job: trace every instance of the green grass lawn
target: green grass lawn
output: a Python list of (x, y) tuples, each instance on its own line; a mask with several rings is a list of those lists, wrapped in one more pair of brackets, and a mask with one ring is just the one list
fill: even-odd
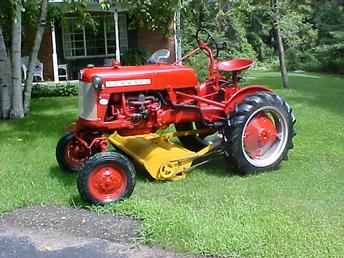
[[(297, 120), (297, 136), (295, 140), (295, 148), (291, 153), (289, 161), (283, 162), (281, 170), (248, 177), (233, 176), (223, 161), (219, 160), (191, 172), (185, 181), (166, 183), (152, 182), (139, 175), (137, 185), (131, 198), (117, 206), (95, 208), (102, 211), (117, 211), (136, 216), (144, 219), (143, 239), (152, 244), (156, 244), (186, 252), (228, 256), (261, 257), (344, 257), (344, 77), (291, 74), (290, 79), (291, 90), (275, 90), (280, 94), (293, 106)], [(34, 100), (32, 115), (20, 121), (0, 122), (0, 213), (16, 208), (40, 203), (66, 206), (83, 205), (79, 198), (75, 183), (75, 175), (66, 175), (61, 172), (55, 160), (55, 146), (64, 129), (77, 115), (77, 98), (46, 98)], [(250, 83), (266, 84), (273, 88), (279, 88), (281, 83), (278, 73), (252, 73)]]

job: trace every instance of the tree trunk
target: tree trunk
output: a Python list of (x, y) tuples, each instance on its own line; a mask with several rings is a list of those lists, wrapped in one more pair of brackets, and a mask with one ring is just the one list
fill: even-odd
[(285, 62), (285, 55), (283, 42), (281, 34), (279, 28), (276, 28), (275, 30), (275, 34), (277, 45), (279, 59), (281, 75), (282, 77), (283, 87), (287, 89), (289, 87), (288, 84), (288, 75), (287, 68)]
[(8, 119), (10, 115), (11, 103), (10, 91), (11, 87), (11, 63), (8, 55), (6, 46), (3, 34), (2, 28), (0, 25), (0, 119)]
[(182, 51), (181, 26), (181, 2), (182, 1), (178, 0), (178, 5), (177, 9), (175, 13), (175, 47), (176, 61), (180, 61), (182, 57)]
[(17, 0), (15, 8), (14, 17), (12, 24), (12, 42), (11, 49), (12, 71), (12, 104), (10, 113), (10, 117), (14, 119), (16, 118), (20, 118), (24, 117), (23, 102), (23, 91), (21, 79), (22, 78), (21, 73), (21, 28), (22, 4), (21, 0)]
[(285, 53), (284, 48), (283, 41), (280, 29), (278, 25), (280, 18), (280, 12), (278, 4), (278, 0), (271, 0), (271, 6), (273, 18), (273, 29), (277, 46), (278, 55), (279, 57), (280, 69), (282, 78), (283, 86), (284, 88), (288, 88), (288, 76), (287, 69), (285, 61)]
[(38, 53), (40, 48), (43, 36), (45, 30), (47, 13), (48, 7), (48, 0), (42, 0), (41, 4), (40, 15), (40, 16), (37, 23), (37, 29), (36, 31), (34, 43), (29, 62), (27, 78), (25, 82), (24, 103), (24, 109), (26, 115), (30, 110), (31, 96), (32, 89), (33, 75), (33, 73), (34, 67), (37, 62)]

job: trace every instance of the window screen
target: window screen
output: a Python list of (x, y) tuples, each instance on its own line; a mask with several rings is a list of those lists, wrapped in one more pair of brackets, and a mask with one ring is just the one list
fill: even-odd
[[(95, 30), (90, 29), (83, 26), (77, 26), (77, 21), (75, 17), (67, 17), (63, 25), (63, 49), (65, 58), (99, 57), (115, 56), (116, 50), (115, 25), (113, 13), (101, 15), (93, 16), (96, 24)], [(119, 14), (118, 19), (119, 34), (120, 50), (122, 51), (128, 48), (127, 23), (127, 18), (126, 14)]]

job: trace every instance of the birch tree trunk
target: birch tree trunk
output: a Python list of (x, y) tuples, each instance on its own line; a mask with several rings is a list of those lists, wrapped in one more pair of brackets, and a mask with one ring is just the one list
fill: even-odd
[(14, 18), (12, 22), (12, 42), (11, 49), (12, 71), (12, 92), (10, 118), (14, 119), (16, 118), (20, 118), (24, 117), (23, 102), (23, 92), (21, 78), (22, 78), (21, 73), (21, 41), (22, 37), (21, 32), (22, 5), (21, 0), (17, 0), (16, 3), (14, 15)]
[(8, 55), (3, 33), (2, 27), (0, 25), (0, 119), (8, 119), (10, 115), (11, 103), (10, 91), (11, 87), (11, 63)]
[(175, 47), (176, 61), (181, 60), (182, 56), (182, 50), (181, 25), (181, 0), (178, 0), (178, 6), (175, 15), (175, 42), (176, 46)]
[(38, 18), (37, 27), (34, 43), (29, 62), (27, 78), (25, 82), (24, 101), (24, 111), (26, 115), (30, 110), (31, 96), (32, 89), (33, 75), (33, 73), (34, 67), (37, 62), (38, 53), (41, 45), (42, 40), (46, 25), (47, 12), (48, 8), (48, 0), (42, 0), (41, 2), (40, 17)]

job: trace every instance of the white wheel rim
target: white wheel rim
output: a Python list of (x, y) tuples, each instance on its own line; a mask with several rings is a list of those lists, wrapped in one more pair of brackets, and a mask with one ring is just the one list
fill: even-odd
[[(286, 147), (288, 140), (288, 123), (286, 118), (280, 110), (273, 106), (265, 106), (260, 108), (250, 115), (245, 124), (244, 128), (242, 132), (242, 142), (241, 140), (242, 147), (242, 151), (246, 160), (252, 165), (259, 168), (269, 167), (270, 166), (280, 159)], [(273, 122), (277, 131), (277, 139), (270, 148), (265, 151), (263, 155), (254, 157), (246, 150), (245, 141), (245, 137), (247, 137), (245, 133), (250, 123), (259, 113), (266, 114), (271, 119), (273, 119)]]

